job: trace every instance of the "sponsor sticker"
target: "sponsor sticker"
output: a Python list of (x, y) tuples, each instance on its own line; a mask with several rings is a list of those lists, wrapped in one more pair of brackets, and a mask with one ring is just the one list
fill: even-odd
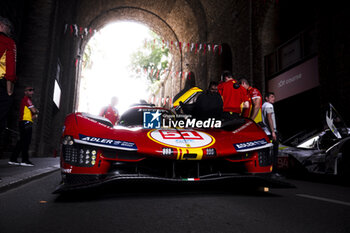
[(173, 147), (194, 148), (198, 148), (207, 147), (211, 145), (215, 142), (214, 138), (210, 135), (206, 133), (200, 131), (189, 129), (156, 129), (148, 133), (149, 138), (158, 143), (164, 145)]
[(246, 142), (234, 144), (233, 145), (236, 150), (236, 151), (250, 149), (261, 146), (268, 144), (269, 143), (265, 140), (267, 139), (261, 139), (259, 140)]
[(79, 139), (82, 141), (94, 143), (108, 146), (121, 148), (132, 149), (137, 149), (136, 144), (132, 142), (116, 140), (102, 138), (96, 137), (87, 136), (80, 134), (79, 135)]

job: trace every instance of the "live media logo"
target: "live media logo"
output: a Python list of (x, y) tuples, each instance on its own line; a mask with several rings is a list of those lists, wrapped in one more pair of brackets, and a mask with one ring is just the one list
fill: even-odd
[(147, 111), (143, 112), (143, 127), (146, 128), (160, 128), (161, 126), (161, 114), (158, 110), (156, 111)]
[(143, 127), (146, 128), (153, 128), (153, 129), (157, 128), (157, 129), (162, 127), (165, 128), (217, 128), (221, 128), (222, 124), (221, 120), (217, 120), (214, 118), (208, 118), (208, 119), (204, 121), (202, 120), (198, 120), (194, 118), (179, 119), (173, 118), (166, 119), (167, 115), (164, 115), (165, 118), (161, 119), (161, 114), (158, 110), (156, 111), (147, 111), (143, 112)]

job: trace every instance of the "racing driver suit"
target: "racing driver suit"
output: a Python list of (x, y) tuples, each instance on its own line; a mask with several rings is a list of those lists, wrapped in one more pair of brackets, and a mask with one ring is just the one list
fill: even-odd
[(226, 116), (232, 115), (232, 117), (234, 117), (239, 116), (242, 112), (242, 108), (243, 110), (244, 103), (248, 103), (248, 97), (245, 88), (240, 85), (239, 85), (237, 81), (233, 79), (231, 79), (218, 85), (218, 91), (221, 96), (222, 96), (223, 102), (223, 111)]
[(9, 110), (13, 100), (13, 95), (12, 97), (14, 83), (16, 80), (16, 46), (14, 40), (9, 37), (4, 33), (0, 32), (0, 134), (5, 128), (6, 124), (6, 120), (7, 114)]

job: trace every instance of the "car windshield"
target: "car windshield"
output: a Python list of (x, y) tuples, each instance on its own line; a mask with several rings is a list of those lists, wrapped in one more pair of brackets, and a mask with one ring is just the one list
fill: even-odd
[(282, 142), (282, 144), (290, 146), (297, 147), (302, 144), (311, 139), (310, 143), (306, 143), (307, 145), (312, 144), (311, 140), (321, 132), (317, 130), (304, 130), (300, 132), (287, 139)]
[(312, 131), (303, 131), (296, 135), (283, 142), (282, 143), (282, 144), (299, 148), (304, 149), (310, 149), (325, 150), (327, 149), (336, 143), (339, 139), (335, 137), (331, 130), (329, 129), (325, 129), (327, 130), (319, 131), (314, 130)]
[[(171, 111), (163, 108), (147, 107), (134, 107), (126, 111), (121, 117), (117, 125), (128, 127), (132, 127), (147, 126), (146, 128), (154, 128), (162, 127), (169, 128), (177, 127), (194, 128), (198, 127), (193, 119), (190, 115), (175, 114)], [(248, 119), (242, 118), (236, 118), (238, 119), (224, 120), (217, 120), (221, 122), (218, 127), (224, 130), (228, 131), (232, 131), (237, 129), (249, 121)], [(208, 118), (207, 120), (203, 120), (200, 127), (207, 128), (217, 128), (216, 123), (218, 122), (213, 118)], [(177, 124), (173, 121), (184, 121), (186, 126), (175, 125)], [(155, 127), (151, 124), (160, 124)], [(207, 124), (209, 126), (204, 126)], [(157, 118), (157, 120), (154, 119)]]
[[(141, 108), (136, 107), (128, 110), (123, 114), (122, 115), (120, 119), (118, 124), (122, 126), (128, 126), (126, 127), (135, 126), (143, 126), (144, 122), (144, 113), (150, 113), (150, 114), (158, 112), (160, 114), (161, 118), (165, 116), (172, 115), (174, 114), (170, 111), (165, 109), (151, 108), (139, 107)], [(162, 121), (159, 122), (162, 124)]]
[(323, 130), (305, 130), (301, 131), (293, 136), (282, 142), (282, 144), (295, 147), (306, 149), (327, 149), (341, 139), (350, 135), (350, 129), (347, 127), (339, 113), (336, 110), (330, 103), (329, 108), (326, 113), (326, 119), (327, 127)]

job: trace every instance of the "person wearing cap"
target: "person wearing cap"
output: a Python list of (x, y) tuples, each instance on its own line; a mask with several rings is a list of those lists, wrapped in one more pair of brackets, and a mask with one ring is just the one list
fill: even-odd
[(6, 125), (6, 121), (9, 110), (13, 101), (14, 84), (17, 78), (16, 75), (16, 45), (13, 39), (10, 37), (12, 29), (12, 25), (10, 21), (6, 18), (0, 16), (0, 133), (5, 129)]
[[(32, 97), (34, 93), (34, 88), (30, 86), (26, 86), (24, 90), (24, 96), (21, 102), (20, 107), (20, 117), (19, 121), (20, 139), (17, 143), (15, 148), (8, 163), (11, 165), (34, 166), (34, 164), (29, 160), (29, 156), (28, 152), (31, 141), (32, 135), (32, 128), (33, 122), (38, 116), (38, 111), (32, 102)], [(16, 160), (21, 152), (22, 154), (22, 162), (20, 163)]]
[(248, 98), (246, 90), (233, 78), (232, 74), (228, 71), (224, 71), (221, 77), (221, 81), (222, 81), (218, 86), (218, 91), (221, 96), (222, 96), (223, 102), (223, 114), (224, 118), (235, 118), (239, 117), (242, 113), (243, 108), (248, 108), (249, 106)]

